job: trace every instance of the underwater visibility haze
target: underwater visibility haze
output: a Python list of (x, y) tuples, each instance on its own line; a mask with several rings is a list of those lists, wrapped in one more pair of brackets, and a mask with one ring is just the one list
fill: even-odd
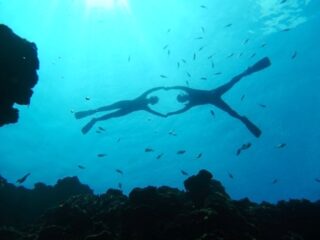
[[(16, 106), (19, 110), (19, 123), (7, 125), (0, 128), (0, 175), (13, 183), (30, 173), (21, 185), (31, 189), (36, 182), (54, 184), (58, 179), (68, 176), (77, 176), (81, 182), (87, 184), (97, 193), (103, 193), (109, 188), (121, 188), (126, 194), (136, 187), (167, 185), (183, 189), (183, 180), (204, 168), (213, 173), (214, 179), (221, 181), (232, 198), (239, 199), (247, 197), (256, 202), (266, 201), (275, 202), (282, 199), (304, 198), (314, 201), (320, 199), (320, 110), (319, 34), (320, 12), (320, 2), (316, 0), (245, 0), (237, 1), (202, 0), (77, 0), (71, 1), (41, 0), (0, 0), (0, 23), (8, 26), (18, 35), (37, 44), (40, 67), (38, 72), (39, 78), (29, 106)], [(92, 118), (98, 118), (109, 112), (92, 111), (120, 101), (135, 99), (145, 92), (155, 88), (148, 97), (158, 100), (151, 103), (140, 99), (146, 106), (137, 109), (135, 104), (120, 109), (104, 108), (113, 114), (111, 118), (95, 122), (84, 130)], [(261, 59), (270, 62), (254, 73), (244, 74), (220, 97), (204, 99), (205, 93), (226, 84), (240, 74), (245, 73)], [(193, 100), (188, 89), (202, 90)], [(179, 111), (191, 103), (195, 104), (187, 111)], [(227, 103), (232, 109), (225, 109)]]

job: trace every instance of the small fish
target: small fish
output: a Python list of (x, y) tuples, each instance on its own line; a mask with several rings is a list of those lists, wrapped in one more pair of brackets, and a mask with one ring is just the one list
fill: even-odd
[(282, 4), (287, 2), (287, 0), (283, 0), (279, 3)]
[(189, 82), (190, 81), (186, 80), (186, 85), (189, 86)]
[(205, 28), (203, 27), (201, 27), (202, 32), (205, 33)]
[(213, 58), (213, 54), (211, 55), (210, 55), (206, 58), (208, 59), (212, 59)]
[(188, 176), (189, 175), (186, 171), (182, 170), (181, 171), (182, 175)]
[(193, 39), (197, 40), (202, 40), (204, 38), (202, 37), (197, 37)]
[(241, 149), (239, 149), (236, 151), (236, 155), (239, 156), (241, 152)]
[(221, 75), (223, 73), (221, 72), (218, 72), (214, 73), (214, 75)]
[(251, 147), (252, 144), (249, 142), (250, 143), (243, 144), (241, 148), (243, 149), (241, 150), (245, 150)]
[(118, 184), (118, 188), (121, 189), (122, 189), (122, 183), (119, 182)]
[(115, 171), (120, 174), (123, 175), (123, 171), (119, 169), (116, 169)]
[(286, 29), (282, 29), (281, 32), (287, 32), (291, 30), (290, 28), (284, 28)]
[(184, 150), (180, 150), (176, 152), (178, 153), (176, 154), (181, 155), (186, 153), (186, 151)]
[(156, 159), (158, 159), (162, 158), (163, 154), (162, 152), (161, 154), (157, 155)]
[(234, 56), (234, 53), (232, 53), (228, 55), (227, 58), (232, 58), (230, 57)]
[(119, 138), (118, 137), (117, 142), (120, 142), (121, 138)]
[(32, 173), (28, 173), (16, 181), (17, 183), (21, 184), (26, 181), (26, 180), (31, 174)]
[(193, 60), (196, 60), (196, 53), (194, 53), (193, 56)]
[(320, 183), (320, 178), (315, 178), (315, 181), (319, 183)]
[(279, 143), (281, 144), (277, 144), (275, 147), (280, 149), (286, 147), (287, 144), (285, 143)]
[(171, 131), (167, 134), (174, 136), (178, 136), (177, 135), (175, 131)]
[(243, 45), (247, 44), (249, 42), (249, 38), (247, 38), (243, 43)]
[(171, 32), (171, 28), (168, 28), (167, 31), (167, 33)]
[(154, 149), (150, 148), (145, 148), (145, 152), (154, 152)]
[(242, 102), (244, 100), (245, 96), (246, 95), (242, 95), (241, 100)]
[(99, 130), (96, 130), (96, 134), (97, 133), (99, 134), (103, 132)]
[(80, 165), (78, 165), (78, 168), (84, 170), (86, 168), (84, 166)]
[(239, 57), (242, 57), (243, 56), (243, 52), (241, 52), (240, 54), (239, 52)]
[(181, 59), (182, 62), (186, 64), (188, 62), (184, 59)]
[(202, 157), (202, 153), (199, 153), (196, 158), (196, 159), (200, 159)]
[(177, 68), (180, 68), (180, 62), (177, 62)]
[(260, 48), (263, 48), (267, 46), (267, 45), (268, 44), (264, 43), (260, 45)]
[(211, 115), (214, 117), (215, 117), (215, 112), (212, 110), (210, 110)]
[(212, 60), (211, 62), (211, 68), (213, 69), (215, 66), (214, 62)]
[(265, 108), (266, 108), (266, 105), (262, 104), (258, 104), (260, 107)]
[(167, 43), (164, 47), (163, 45), (163, 50), (166, 50), (167, 49), (169, 45)]
[(96, 155), (98, 156), (96, 157), (103, 158), (101, 157), (106, 157), (107, 155), (108, 154), (101, 153)]
[(169, 49), (167, 52), (168, 57), (170, 55), (171, 51)]
[(74, 114), (75, 112), (76, 111), (72, 109), (71, 108), (70, 113)]
[(232, 25), (232, 23), (228, 23), (230, 24), (225, 25), (225, 28), (231, 27)]
[(129, 63), (131, 60), (131, 56), (129, 55), (127, 60), (128, 60)]
[(234, 176), (230, 173), (228, 173), (229, 178), (234, 179)]
[(85, 100), (89, 101), (90, 99), (90, 97), (85, 97)]
[(186, 72), (187, 75), (190, 79), (191, 75), (189, 72)]
[(165, 75), (160, 75), (161, 78), (169, 78)]
[(198, 51), (202, 51), (204, 48), (204, 46), (200, 46), (202, 47), (199, 47)]
[(272, 184), (274, 184), (278, 183), (278, 179), (274, 179), (272, 182)]
[(250, 58), (254, 58), (256, 55), (256, 53), (253, 53), (250, 57)]
[(252, 144), (249, 142), (250, 143), (243, 144), (236, 152), (237, 157), (239, 154), (240, 156), (241, 151), (245, 150), (251, 147)]
[(207, 80), (207, 78), (206, 77), (202, 77), (199, 79), (203, 80)]
[(207, 9), (207, 6), (205, 5), (200, 5), (201, 8), (206, 9)]
[(107, 131), (102, 127), (101, 126), (97, 128), (100, 130), (101, 131)]
[(291, 57), (291, 59), (295, 59), (297, 56), (297, 51), (295, 51)]

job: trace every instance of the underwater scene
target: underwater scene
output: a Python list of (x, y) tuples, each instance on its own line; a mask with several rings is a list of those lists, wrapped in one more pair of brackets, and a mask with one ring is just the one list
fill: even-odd
[(320, 2), (316, 0), (148, 0), (0, 0), (0, 239), (245, 239), (320, 239), (320, 207), (320, 95), (319, 44)]

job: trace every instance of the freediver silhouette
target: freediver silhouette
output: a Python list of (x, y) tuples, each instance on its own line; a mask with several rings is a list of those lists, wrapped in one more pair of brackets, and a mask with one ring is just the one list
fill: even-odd
[(159, 100), (159, 98), (155, 96), (148, 97), (149, 94), (153, 92), (165, 88), (163, 87), (155, 87), (145, 92), (138, 97), (132, 100), (127, 100), (119, 101), (109, 105), (92, 110), (75, 112), (76, 119), (80, 119), (100, 112), (109, 111), (114, 111), (97, 118), (92, 118), (81, 130), (83, 134), (87, 134), (90, 130), (97, 122), (109, 119), (111, 118), (120, 117), (136, 111), (140, 111), (143, 110), (158, 116), (166, 117), (166, 115), (155, 111), (150, 108), (148, 104), (155, 105)]
[[(234, 77), (227, 83), (211, 90), (206, 90), (194, 89), (184, 86), (162, 87), (158, 87), (148, 90), (135, 99), (119, 101), (110, 105), (109, 105), (92, 110), (76, 112), (74, 116), (78, 119), (80, 119), (100, 112), (116, 110), (116, 111), (109, 113), (97, 118), (92, 118), (81, 130), (83, 134), (88, 133), (95, 123), (112, 118), (124, 116), (135, 111), (143, 110), (162, 117), (166, 117), (177, 114), (183, 113), (193, 107), (201, 105), (210, 104), (215, 106), (228, 113), (233, 117), (239, 119), (255, 137), (259, 137), (261, 134), (261, 130), (246, 117), (240, 115), (229, 106), (226, 102), (221, 99), (222, 95), (232, 88), (235, 84), (243, 78), (268, 67), (271, 65), (269, 58), (265, 57), (257, 62), (242, 73)], [(154, 96), (147, 98), (149, 94), (160, 89), (169, 90), (175, 89), (181, 90), (186, 94), (180, 94), (177, 96), (177, 100), (182, 103), (186, 103), (182, 109), (164, 114), (154, 111), (148, 106), (149, 104), (154, 105), (159, 101), (158, 97)]]
[(201, 105), (210, 104), (215, 106), (228, 113), (233, 117), (239, 119), (248, 129), (255, 137), (259, 137), (261, 134), (261, 130), (248, 119), (244, 116), (240, 115), (229, 106), (221, 97), (229, 90), (238, 82), (244, 77), (248, 76), (251, 74), (264, 69), (271, 65), (269, 58), (265, 57), (257, 62), (246, 70), (240, 74), (232, 78), (229, 82), (214, 89), (210, 90), (203, 90), (188, 88), (190, 87), (180, 86), (166, 87), (165, 90), (169, 90), (176, 89), (181, 90), (186, 94), (180, 94), (177, 96), (177, 100), (182, 103), (186, 103), (183, 109), (172, 112), (167, 113), (167, 116), (183, 113), (193, 107)]

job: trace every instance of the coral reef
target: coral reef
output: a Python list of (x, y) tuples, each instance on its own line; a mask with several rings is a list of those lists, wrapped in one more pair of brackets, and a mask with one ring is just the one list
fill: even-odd
[[(105, 193), (100, 195), (94, 195), (88, 186), (81, 185), (77, 178), (68, 178), (61, 180), (53, 187), (37, 184), (33, 190), (28, 190), (8, 184), (3, 178), (0, 190), (1, 212), (0, 239), (5, 240), (71, 240), (75, 239), (92, 240), (151, 240), (251, 240), (255, 239), (264, 240), (277, 239), (281, 240), (320, 239), (320, 202), (313, 203), (307, 200), (299, 200), (281, 201), (276, 204), (272, 204), (264, 202), (259, 204), (252, 202), (248, 199), (236, 200), (231, 199), (220, 182), (212, 178), (212, 173), (202, 169), (198, 174), (187, 179), (184, 183), (186, 191), (181, 191), (177, 189), (163, 186), (159, 187), (134, 188), (128, 196), (124, 195), (120, 190), (110, 189)], [(10, 199), (20, 199), (20, 202), (10, 201)], [(19, 221), (14, 218), (18, 216)]]

